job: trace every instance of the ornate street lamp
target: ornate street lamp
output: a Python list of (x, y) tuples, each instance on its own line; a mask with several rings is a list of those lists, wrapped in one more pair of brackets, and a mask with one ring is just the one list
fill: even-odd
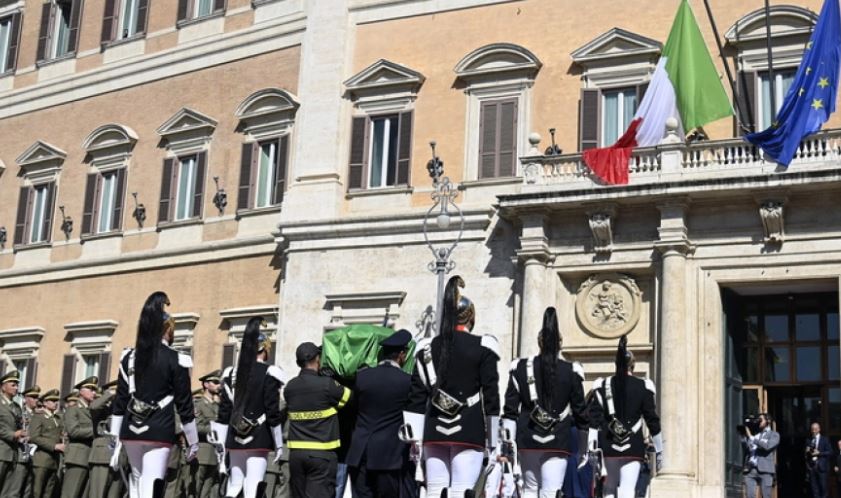
[[(463, 234), (465, 219), (462, 211), (455, 201), (458, 194), (458, 188), (444, 174), (444, 163), (437, 155), (435, 151), (436, 142), (431, 140), (432, 157), (427, 164), (427, 169), (432, 180), (434, 189), (431, 195), (433, 204), (426, 213), (423, 224), (423, 230), (424, 238), (435, 259), (428, 264), (428, 269), (437, 275), (437, 297), (435, 313), (435, 322), (434, 335), (440, 331), (441, 315), (445, 282), (445, 276), (455, 268), (455, 262), (450, 259)], [(436, 227), (440, 230), (449, 230), (454, 213), (458, 215), (460, 222), (459, 229), (455, 240), (450, 244), (446, 244), (436, 247), (429, 238), (429, 222), (434, 219)]]

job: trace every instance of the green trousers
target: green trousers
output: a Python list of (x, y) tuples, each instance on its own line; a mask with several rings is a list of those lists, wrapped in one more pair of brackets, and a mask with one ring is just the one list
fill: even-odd
[(53, 498), (58, 485), (57, 469), (52, 469), (40, 467), (35, 467), (32, 469), (33, 481), (33, 494), (34, 498)]
[(61, 498), (83, 498), (86, 488), (88, 477), (88, 467), (66, 464), (64, 476), (61, 491)]
[(22, 488), (26, 474), (26, 467), (22, 465), (18, 465), (14, 462), (0, 462), (0, 498), (20, 498)]

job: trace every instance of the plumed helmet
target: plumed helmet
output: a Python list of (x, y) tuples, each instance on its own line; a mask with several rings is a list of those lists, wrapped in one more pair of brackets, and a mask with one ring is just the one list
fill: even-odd
[(457, 304), (457, 322), (459, 325), (463, 325), (472, 330), (475, 323), (475, 307), (472, 301), (467, 296), (460, 295)]

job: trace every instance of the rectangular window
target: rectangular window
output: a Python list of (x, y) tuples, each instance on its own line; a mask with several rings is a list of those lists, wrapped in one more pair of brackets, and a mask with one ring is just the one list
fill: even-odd
[(398, 119), (398, 115), (375, 117), (370, 119), (370, 141), (369, 148), (371, 152), (369, 166), (369, 187), (374, 188), (391, 186), (395, 185), (397, 165)]
[(49, 185), (41, 185), (33, 188), (32, 214), (30, 220), (31, 231), (29, 241), (31, 243), (39, 243), (47, 240), (48, 234), (45, 233), (45, 219), (47, 215), (47, 209), (49, 190)]
[(90, 377), (99, 375), (100, 359), (100, 354), (87, 354), (82, 356), (82, 364), (79, 372), (83, 375), (76, 380), (79, 381)]
[(123, 0), (123, 3), (121, 7), (119, 30), (117, 34), (117, 39), (125, 39), (134, 36), (137, 32), (137, 22), (139, 10), (139, 0)]
[(117, 202), (116, 197), (117, 172), (110, 172), (102, 175), (101, 190), (99, 202), (99, 217), (97, 229), (97, 233), (103, 233), (111, 231), (115, 204)]
[(4, 73), (8, 65), (8, 61), (9, 49), (13, 41), (12, 38), (12, 16), (11, 16), (0, 19), (0, 73)]
[(197, 156), (189, 156), (179, 159), (179, 167), (177, 187), (175, 221), (183, 220), (191, 218), (196, 215), (193, 212), (193, 200), (195, 196)]
[(637, 103), (637, 92), (635, 87), (629, 87), (620, 89), (606, 90), (602, 91), (602, 116), (601, 147), (609, 146), (615, 143), (622, 135), (630, 124), (636, 111)]
[[(772, 115), (777, 115), (771, 112), (771, 86), (769, 72), (759, 72), (758, 77), (759, 93), (758, 98), (757, 121), (759, 125), (757, 130), (764, 130), (772, 125), (774, 119)], [(784, 69), (774, 72), (776, 111), (779, 111), (785, 97), (792, 85), (796, 71), (795, 69)]]
[(209, 15), (213, 12), (213, 0), (195, 0), (195, 8), (194, 17), (197, 18)]
[(276, 140), (260, 145), (260, 156), (257, 175), (256, 187), (255, 208), (270, 207), (273, 203), (273, 190), (275, 182), (275, 167), (277, 163), (278, 145)]
[(71, 51), (71, 20), (72, 2), (56, 1), (55, 8), (54, 22), (52, 34), (52, 58), (57, 58), (67, 54)]
[[(20, 379), (22, 379), (22, 384), (25, 384), (27, 377), (29, 362), (27, 359), (21, 359), (17, 360), (12, 361), (14, 369), (20, 371)], [(31, 387), (30, 385), (25, 387)]]
[(479, 179), (515, 176), (516, 172), (517, 150), (517, 128), (518, 98), (482, 102), (480, 111), (479, 154)]

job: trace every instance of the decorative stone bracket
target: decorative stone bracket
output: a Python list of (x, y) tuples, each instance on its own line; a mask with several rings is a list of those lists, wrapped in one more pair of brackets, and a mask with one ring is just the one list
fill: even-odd
[(764, 232), (764, 239), (766, 244), (782, 244), (785, 235), (784, 230), (784, 211), (785, 199), (768, 199), (760, 202), (759, 211)]
[(587, 212), (589, 225), (593, 237), (594, 245), (594, 250), (597, 255), (610, 255), (613, 248), (613, 233), (612, 228), (616, 215), (616, 211), (615, 206), (610, 206)]

